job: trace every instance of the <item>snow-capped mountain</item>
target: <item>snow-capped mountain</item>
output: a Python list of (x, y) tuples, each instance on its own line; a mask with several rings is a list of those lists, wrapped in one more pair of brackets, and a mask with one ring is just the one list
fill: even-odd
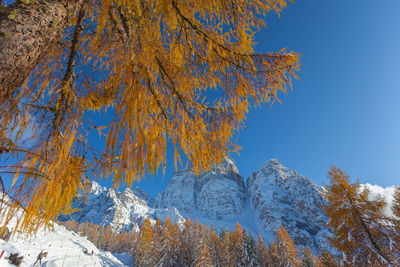
[(155, 207), (164, 208), (176, 207), (181, 212), (186, 215), (197, 213), (205, 217), (220, 220), (224, 218), (234, 216), (242, 212), (245, 204), (245, 186), (242, 178), (238, 173), (236, 166), (230, 160), (226, 159), (222, 164), (216, 166), (215, 170), (203, 174), (197, 177), (190, 170), (175, 173), (171, 179), (165, 191), (158, 194)]
[(74, 214), (61, 216), (61, 220), (72, 219), (79, 222), (90, 222), (101, 225), (110, 225), (115, 231), (124, 231), (137, 230), (146, 217), (163, 219), (169, 216), (173, 222), (184, 223), (184, 217), (198, 218), (201, 223), (215, 225), (217, 229), (224, 228), (233, 229), (238, 221), (243, 228), (255, 235), (261, 233), (266, 241), (272, 240), (278, 227), (284, 226), (297, 245), (308, 246), (314, 249), (319, 249), (327, 246), (322, 236), (329, 233), (325, 225), (328, 219), (320, 208), (325, 202), (320, 193), (321, 189), (306, 178), (295, 171), (285, 167), (277, 160), (271, 160), (250, 176), (245, 184), (234, 163), (227, 158), (223, 163), (216, 166), (212, 171), (204, 173), (196, 177), (190, 169), (174, 173), (165, 191), (159, 193), (155, 201), (146, 193), (139, 189), (133, 191), (129, 188), (122, 192), (116, 192), (112, 189), (107, 189), (94, 182), (90, 192), (86, 197), (87, 201), (83, 203), (83, 196), (74, 200), (71, 207), (81, 209)]
[(250, 206), (254, 211), (259, 221), (260, 229), (265, 232), (274, 233), (279, 226), (284, 226), (296, 244), (303, 245), (307, 245), (313, 248), (319, 248), (326, 247), (324, 235), (330, 235), (325, 225), (328, 219), (321, 209), (321, 206), (326, 205), (326, 201), (321, 195), (319, 186), (318, 187), (305, 177), (299, 174), (294, 170), (284, 167), (279, 161), (274, 159), (265, 164), (262, 168), (252, 174), (247, 180), (247, 195)]
[(99, 185), (97, 182), (92, 182), (91, 189), (86, 196), (81, 195), (72, 202), (71, 206), (75, 209), (79, 209), (79, 211), (68, 215), (62, 215), (58, 218), (60, 221), (73, 220), (79, 222), (89, 222), (100, 225), (106, 226), (110, 226), (116, 231), (137, 231), (144, 220), (149, 217), (153, 223), (157, 219), (164, 220), (168, 215), (174, 223), (183, 224), (185, 220), (174, 207), (166, 209), (155, 209), (150, 206), (155, 202), (150, 195), (137, 188), (134, 193), (130, 188), (126, 188), (124, 192), (117, 192), (113, 189), (108, 189)]

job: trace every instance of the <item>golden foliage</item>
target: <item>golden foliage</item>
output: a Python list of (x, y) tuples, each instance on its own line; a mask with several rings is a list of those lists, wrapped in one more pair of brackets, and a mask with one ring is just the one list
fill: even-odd
[[(48, 56), (19, 91), (14, 102), (5, 104), (0, 109), (0, 151), (17, 160), (6, 172), (16, 173), (14, 184), (9, 193), (28, 211), (20, 225), (25, 230), (35, 230), (41, 223), (56, 219), (59, 213), (70, 211), (69, 203), (79, 190), (85, 191), (87, 180), (93, 176), (112, 177), (115, 186), (139, 180), (147, 172), (154, 173), (161, 165), (165, 167), (168, 141), (172, 143), (176, 165), (182, 164), (181, 153), (191, 162), (196, 173), (209, 168), (239, 148), (230, 140), (243, 123), (251, 105), (279, 101), (279, 92), (285, 93), (299, 66), (299, 55), (284, 49), (278, 52), (264, 54), (254, 53), (253, 35), (264, 23), (261, 17), (269, 12), (279, 13), (287, 4), (287, 0), (223, 1), (204, 0), (190, 1), (174, 0), (87, 0), (66, 31), (63, 41), (53, 47)], [(93, 146), (94, 130), (98, 133), (100, 143), (105, 143), (104, 147)], [(29, 136), (29, 142), (23, 142)]]
[(301, 261), (299, 257), (299, 252), (297, 246), (295, 246), (294, 242), (289, 235), (283, 225), (276, 231), (276, 244), (273, 240), (271, 243), (271, 255), (275, 262), (276, 266), (301, 266)]
[(334, 236), (328, 240), (335, 248), (344, 253), (344, 262), (351, 265), (364, 266), (391, 266), (395, 257), (392, 244), (390, 231), (391, 229), (389, 220), (384, 213), (384, 209), (386, 204), (382, 197), (377, 197), (371, 200), (368, 189), (361, 190), (360, 186), (358, 182), (351, 184), (349, 180), (349, 176), (340, 169), (333, 166), (329, 173), (330, 185), (326, 187), (326, 191), (324, 194), (329, 203), (324, 209), (329, 218), (328, 226), (332, 228), (334, 232)]

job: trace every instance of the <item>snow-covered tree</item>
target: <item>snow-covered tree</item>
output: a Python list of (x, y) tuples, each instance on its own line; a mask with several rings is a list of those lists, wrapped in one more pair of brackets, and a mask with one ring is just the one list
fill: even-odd
[(195, 257), (196, 242), (197, 242), (195, 235), (195, 233), (192, 222), (191, 221), (188, 217), (184, 224), (184, 226), (181, 237), (179, 251), (180, 249), (179, 258), (179, 262), (181, 266), (190, 266), (193, 264)]
[(136, 265), (141, 266), (149, 266), (152, 260), (151, 245), (151, 243), (153, 235), (153, 231), (150, 220), (151, 219), (147, 218), (142, 225), (138, 239), (137, 244), (138, 242), (137, 247), (135, 252), (136, 260)]
[(276, 237), (276, 242), (272, 241), (271, 244), (271, 252), (274, 259), (274, 266), (301, 266), (301, 260), (299, 259), (299, 255), (298, 248), (294, 245), (294, 241), (290, 237), (287, 232), (283, 225), (277, 230)]
[(271, 263), (272, 259), (270, 251), (270, 250), (267, 246), (260, 233), (259, 235), (256, 244), (257, 252), (260, 266), (264, 267), (269, 266), (273, 265)]
[(167, 217), (164, 222), (163, 232), (162, 245), (160, 253), (161, 253), (160, 257), (160, 261), (155, 265), (158, 266), (162, 266), (166, 267), (171, 266), (177, 266), (178, 262), (177, 253), (177, 249), (179, 246), (177, 241), (178, 241), (175, 235), (175, 228), (170, 218), (168, 217)]
[(243, 232), (243, 236), (241, 244), (241, 254), (240, 261), (237, 266), (249, 267), (247, 266), (259, 266), (259, 261), (257, 251), (256, 244), (252, 236), (250, 235), (244, 230)]
[(197, 267), (205, 267), (212, 266), (212, 259), (210, 254), (210, 250), (206, 242), (201, 242), (197, 251), (197, 255), (195, 260), (194, 262), (194, 266)]
[(226, 266), (226, 263), (224, 255), (224, 248), (222, 240), (220, 238), (215, 230), (212, 230), (210, 234), (209, 240), (210, 246), (209, 245), (210, 253), (211, 257), (213, 261), (213, 266), (221, 267)]
[(313, 255), (313, 254), (308, 246), (305, 246), (307, 247), (303, 250), (302, 257), (302, 266), (305, 267), (321, 267), (323, 266), (319, 258), (319, 257)]
[(339, 267), (339, 265), (336, 259), (335, 258), (328, 250), (324, 249), (319, 253), (319, 258), (322, 266), (327, 267)]
[(389, 221), (383, 211), (386, 205), (385, 201), (381, 196), (371, 200), (368, 189), (360, 190), (360, 186), (358, 182), (351, 184), (348, 175), (338, 168), (332, 167), (329, 173), (330, 181), (330, 185), (326, 187), (325, 196), (329, 203), (324, 209), (329, 218), (328, 226), (333, 229), (334, 233), (333, 237), (329, 239), (332, 245), (339, 250), (343, 252), (343, 261), (347, 264), (355, 266), (388, 266), (393, 265), (394, 255), (391, 246), (392, 242), (389, 229), (388, 231)]

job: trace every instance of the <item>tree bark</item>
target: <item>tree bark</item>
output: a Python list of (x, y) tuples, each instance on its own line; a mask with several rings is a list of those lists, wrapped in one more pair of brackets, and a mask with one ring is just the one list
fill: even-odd
[(62, 39), (63, 32), (67, 26), (69, 21), (75, 17), (84, 0), (20, 0), (15, 3), (7, 7), (0, 11), (0, 105), (11, 99), (14, 94), (37, 65), (41, 63), (46, 54), (54, 44)]

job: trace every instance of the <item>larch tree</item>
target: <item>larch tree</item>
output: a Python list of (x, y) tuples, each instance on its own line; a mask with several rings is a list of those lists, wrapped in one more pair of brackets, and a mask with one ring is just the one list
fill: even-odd
[(393, 223), (394, 233), (394, 238), (395, 242), (394, 246), (395, 252), (397, 256), (397, 262), (396, 262), (399, 266), (400, 262), (400, 186), (396, 186), (395, 189), (393, 196), (392, 206), (392, 210), (394, 217)]
[(258, 238), (256, 244), (257, 252), (260, 266), (265, 267), (269, 266), (273, 266), (272, 261), (271, 252), (269, 248), (267, 247), (266, 243), (263, 239), (260, 233), (259, 232)]
[(308, 246), (306, 246), (306, 247), (302, 252), (302, 262), (303, 267), (321, 267), (323, 266), (319, 258), (319, 257), (313, 255), (313, 254)]
[(149, 217), (147, 217), (145, 221), (143, 223), (140, 230), (140, 233), (137, 240), (137, 248), (135, 252), (135, 256), (136, 264), (139, 266), (145, 265), (149, 265), (152, 261), (152, 247), (151, 243), (153, 236), (153, 231)]
[(224, 256), (224, 248), (223, 243), (221, 239), (215, 230), (212, 230), (210, 234), (210, 254), (213, 260), (213, 266), (222, 267), (222, 266), (226, 266), (226, 264)]
[(200, 244), (198, 249), (196, 258), (194, 262), (194, 266), (197, 267), (205, 267), (212, 266), (213, 264), (212, 259), (210, 253), (210, 249), (206, 242), (200, 241)]
[[(270, 12), (280, 13), (287, 4), (287, 0), (226, 1), (190, 0), (19, 0), (8, 6), (2, 6), (0, 10), (0, 154), (12, 162), (2, 174), (15, 174), (9, 193), (15, 201), (14, 208), (24, 207), (26, 215), (18, 225), (25, 230), (34, 230), (42, 224), (57, 219), (58, 214), (71, 212), (70, 201), (81, 190), (87, 190), (88, 182), (95, 177), (112, 177), (115, 187), (124, 182), (130, 185), (148, 172), (153, 173), (166, 163), (167, 144), (171, 143), (176, 165), (182, 164), (181, 155), (191, 162), (196, 173), (209, 168), (238, 148), (230, 139), (240, 129), (250, 106), (278, 101), (281, 93), (285, 93), (299, 66), (299, 54), (285, 50), (261, 54), (254, 51), (253, 34), (264, 25), (262, 17)], [(94, 133), (99, 134), (100, 147), (91, 143)]]
[(359, 183), (350, 183), (348, 175), (338, 168), (332, 167), (329, 173), (330, 185), (326, 186), (324, 194), (329, 204), (323, 208), (329, 219), (328, 225), (334, 232), (334, 236), (328, 239), (333, 246), (343, 253), (343, 261), (347, 264), (359, 266), (392, 266), (395, 258), (392, 247), (393, 241), (389, 231), (390, 221), (384, 213), (384, 209), (386, 204), (382, 197), (377, 197), (371, 200), (368, 189), (361, 190)]
[(301, 261), (299, 257), (299, 252), (297, 246), (296, 247), (293, 240), (292, 240), (284, 226), (281, 226), (276, 233), (276, 242), (272, 241), (270, 245), (271, 249), (271, 254), (274, 262), (273, 266), (301, 266)]
[(324, 249), (323, 250), (319, 252), (319, 258), (322, 266), (327, 267), (338, 267), (340, 266), (336, 259), (335, 258), (328, 250)]
[(394, 215), (396, 220), (396, 227), (400, 233), (400, 186), (396, 186), (395, 189), (393, 196), (392, 209)]
[(187, 218), (184, 224), (184, 228), (182, 232), (181, 240), (180, 245), (180, 250), (181, 252), (179, 256), (179, 264), (182, 266), (192, 266), (195, 259), (196, 254), (195, 256), (196, 241), (197, 243), (196, 236), (197, 232), (194, 231), (192, 222), (191, 222), (190, 218)]
[(176, 266), (178, 262), (178, 257), (177, 253), (179, 245), (176, 235), (176, 229), (171, 220), (168, 216), (164, 221), (163, 234), (162, 243), (162, 247), (160, 253), (160, 261), (154, 266)]

